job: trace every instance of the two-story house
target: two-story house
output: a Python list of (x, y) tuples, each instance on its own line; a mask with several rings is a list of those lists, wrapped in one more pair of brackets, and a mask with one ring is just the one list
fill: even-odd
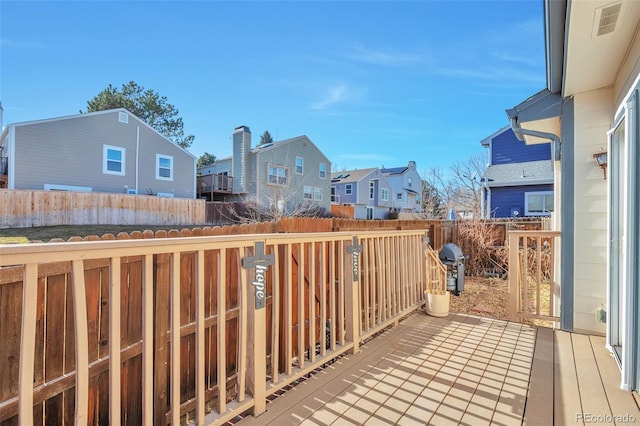
[(353, 207), (353, 218), (358, 219), (387, 219), (392, 207), (392, 202), (391, 197), (392, 191), (392, 187), (382, 173), (378, 168), (369, 168), (367, 169), (344, 171), (332, 174), (331, 179), (331, 200), (333, 204)]
[(120, 108), (110, 110), (11, 124), (7, 125), (0, 136), (0, 152), (3, 158), (1, 170), (8, 189), (42, 190), (57, 190), (160, 195), (172, 197), (195, 198), (197, 158), (159, 133), (143, 121), (125, 109)]
[(330, 161), (306, 135), (262, 145), (252, 148), (251, 143), (251, 132), (248, 126), (239, 126), (233, 132), (233, 156), (218, 160), (211, 165), (201, 167), (197, 170), (201, 181), (205, 181), (207, 176), (228, 176), (232, 178), (230, 190), (224, 197), (225, 201), (237, 201), (253, 199), (264, 205), (274, 205), (286, 212), (290, 212), (297, 208), (307, 206), (318, 207), (330, 211)]
[(481, 145), (488, 150), (488, 165), (482, 180), (482, 204), (481, 209), (483, 218), (539, 216), (549, 216), (554, 209), (554, 177), (553, 164), (551, 158), (551, 146), (549, 142), (529, 145), (518, 139), (510, 126), (506, 126), (481, 141)]
[(423, 181), (417, 170), (415, 161), (409, 161), (407, 166), (388, 168), (382, 167), (381, 171), (391, 186), (392, 188), (392, 209), (397, 212), (420, 213), (423, 211), (422, 206), (422, 195)]

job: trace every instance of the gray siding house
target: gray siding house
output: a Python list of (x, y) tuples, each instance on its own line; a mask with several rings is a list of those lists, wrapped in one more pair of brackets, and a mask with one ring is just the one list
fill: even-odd
[(415, 161), (409, 161), (407, 166), (391, 168), (382, 168), (381, 171), (386, 178), (393, 189), (392, 198), (394, 211), (400, 212), (419, 213), (423, 212), (421, 199), (422, 193), (423, 181), (416, 169), (416, 165)]
[(161, 196), (195, 198), (196, 158), (125, 109), (120, 108), (106, 111), (11, 124), (6, 127), (0, 136), (0, 145), (8, 158), (7, 189), (93, 191), (98, 192), (140, 194), (152, 193)]
[(233, 176), (233, 196), (225, 196), (225, 200), (242, 200), (252, 197), (262, 204), (275, 205), (288, 211), (300, 206), (313, 205), (330, 211), (330, 174), (331, 164), (329, 160), (308, 137), (304, 135), (252, 148), (251, 143), (251, 133), (248, 126), (239, 126), (233, 132), (233, 156), (218, 160), (213, 164), (199, 168), (198, 171), (201, 176), (216, 174)]
[(354, 219), (387, 219), (392, 207), (392, 187), (382, 173), (377, 167), (367, 169), (344, 171), (332, 174), (331, 183), (331, 196), (333, 204), (354, 206)]

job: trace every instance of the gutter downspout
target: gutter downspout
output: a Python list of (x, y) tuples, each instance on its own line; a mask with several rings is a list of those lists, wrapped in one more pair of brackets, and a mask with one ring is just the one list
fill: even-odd
[(515, 133), (523, 138), (524, 135), (542, 138), (551, 140), (553, 142), (552, 149), (552, 156), (554, 161), (560, 161), (561, 155), (561, 143), (560, 138), (556, 135), (552, 133), (532, 130), (522, 128), (517, 121), (517, 117), (511, 116), (510, 114), (510, 124), (512, 129)]
[[(573, 222), (569, 215), (562, 215), (561, 222), (562, 240), (560, 249), (561, 255), (561, 261), (568, 261), (567, 265), (562, 265), (560, 276), (561, 285), (560, 290), (560, 329), (567, 331), (573, 331), (574, 297), (573, 253), (574, 235)], [(518, 137), (526, 135), (547, 139), (553, 142), (552, 149), (553, 161), (561, 161), (561, 150), (562, 146), (559, 136), (552, 133), (525, 129), (521, 128), (517, 120), (517, 111), (508, 109), (507, 113), (509, 117), (511, 127)], [(572, 205), (574, 192), (573, 171), (573, 148), (570, 143), (565, 149), (564, 163), (568, 166), (568, 170), (563, 170), (563, 178), (561, 182), (561, 206)], [(563, 103), (565, 110), (563, 116), (570, 117), (569, 121), (573, 126), (573, 102)], [(562, 128), (563, 132), (568, 140), (573, 140), (573, 133), (568, 124), (566, 128), (563, 122)]]

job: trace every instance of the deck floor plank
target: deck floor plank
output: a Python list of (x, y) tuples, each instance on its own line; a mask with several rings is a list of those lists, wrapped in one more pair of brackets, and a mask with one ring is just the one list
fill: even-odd
[(620, 372), (613, 356), (605, 347), (605, 338), (598, 336), (589, 336), (591, 346), (597, 363), (597, 367), (612, 415), (618, 417), (620, 423), (635, 423), (632, 421), (624, 421), (631, 420), (630, 416), (635, 416), (636, 421), (640, 421), (640, 417), (638, 414), (638, 405), (632, 393), (624, 391), (620, 388)]
[(453, 314), (445, 318), (437, 318), (418, 312), (361, 346), (359, 354), (345, 356), (267, 404), (267, 411), (259, 417), (250, 416), (235, 422), (241, 425), (341, 425), (380, 424), (423, 425), (522, 425), (581, 424), (578, 414), (595, 410), (640, 418), (640, 411), (631, 393), (620, 390), (617, 366), (604, 347), (604, 339), (578, 335), (483, 317)]
[(553, 424), (553, 415), (554, 387), (553, 376), (554, 372), (553, 365), (554, 361), (553, 357), (554, 349), (554, 333), (552, 329), (543, 327), (537, 329), (536, 345), (532, 367), (530, 383), (528, 390), (527, 401), (524, 416), (524, 424), (530, 426), (545, 426)]
[(577, 414), (583, 412), (579, 394), (579, 390), (575, 366), (575, 361), (571, 339), (571, 334), (563, 331), (555, 331), (554, 336), (555, 341), (554, 350), (554, 419), (557, 424), (583, 424), (583, 421), (577, 421)]
[[(611, 410), (608, 403), (596, 362), (589, 338), (589, 336), (581, 334), (571, 334), (571, 339), (574, 351), (575, 366), (579, 389), (579, 393), (584, 413), (575, 415), (574, 419), (581, 420), (586, 420), (585, 416), (593, 415), (600, 416), (606, 420), (611, 418)], [(600, 424), (613, 424), (613, 422), (605, 421)]]

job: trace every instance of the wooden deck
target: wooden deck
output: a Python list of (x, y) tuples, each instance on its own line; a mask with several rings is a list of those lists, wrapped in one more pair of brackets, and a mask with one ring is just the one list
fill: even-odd
[(361, 353), (346, 356), (296, 385), (267, 404), (267, 411), (257, 418), (250, 416), (233, 422), (243, 426), (308, 424), (327, 425), (367, 424), (434, 425), (556, 425), (593, 423), (620, 424), (640, 422), (640, 411), (632, 393), (619, 390), (620, 373), (615, 361), (604, 346), (604, 338), (569, 333), (504, 321), (457, 314), (438, 319), (419, 312), (405, 319), (400, 325), (363, 344)]

